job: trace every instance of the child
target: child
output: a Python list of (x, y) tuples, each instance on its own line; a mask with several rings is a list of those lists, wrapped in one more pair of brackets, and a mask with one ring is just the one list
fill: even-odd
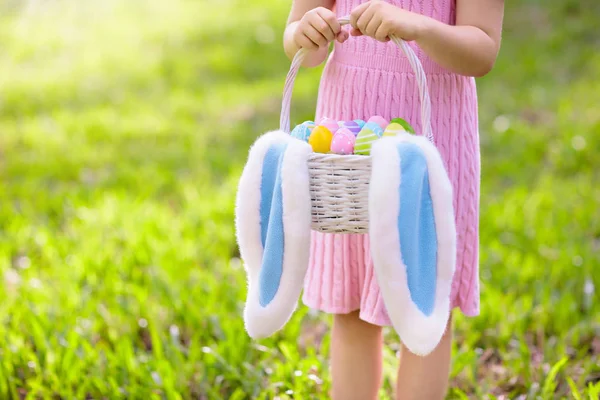
[[(456, 268), (451, 297), (452, 307), (458, 307), (467, 317), (479, 314), (478, 237), (480, 159), (478, 131), (477, 100), (474, 78), (486, 75), (493, 67), (499, 50), (504, 9), (503, 0), (392, 0), (388, 2), (352, 0), (294, 0), (284, 37), (285, 52), (291, 58), (301, 47), (313, 50), (304, 62), (305, 66), (317, 66), (326, 59), (330, 41), (337, 42), (324, 70), (319, 93), (316, 121), (325, 116), (337, 120), (367, 119), (374, 115), (405, 118), (420, 132), (419, 97), (414, 75), (404, 54), (388, 38), (395, 35), (411, 43), (423, 65), (432, 102), (432, 128), (454, 190), (454, 207), (458, 234)], [(309, 270), (306, 279), (303, 301), (310, 307), (334, 314), (331, 348), (332, 395), (335, 400), (368, 400), (376, 398), (381, 381), (382, 326), (391, 325), (374, 274), (367, 235), (327, 234), (312, 232)], [(451, 323), (436, 350), (426, 357), (418, 357), (403, 348), (398, 374), (397, 399), (443, 399), (447, 390), (451, 347)], [(350, 33), (340, 27), (337, 18), (350, 15)]]

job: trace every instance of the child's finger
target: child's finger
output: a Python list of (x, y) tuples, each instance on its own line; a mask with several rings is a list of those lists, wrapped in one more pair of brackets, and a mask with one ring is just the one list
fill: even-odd
[(318, 46), (320, 47), (322, 46), (326, 46), (329, 42), (329, 40), (317, 29), (314, 26), (311, 25), (307, 26), (304, 32), (307, 37)]
[(334, 34), (334, 35), (338, 34), (341, 30), (341, 26), (335, 14), (331, 12), (325, 12), (325, 10), (321, 10), (319, 9), (318, 13), (321, 17), (329, 26)]
[(309, 20), (309, 24), (322, 35), (323, 35), (328, 42), (334, 40), (336, 35), (335, 33), (326, 21), (319, 15)]
[(366, 34), (366, 30), (368, 25), (371, 21), (375, 15), (375, 11), (372, 7), (368, 7), (361, 15), (358, 19), (356, 23), (356, 28), (357, 28), (364, 34)]
[(375, 37), (376, 33), (381, 25), (382, 25), (382, 20), (381, 16), (374, 14), (373, 16), (367, 25), (364, 32), (369, 36), (374, 37)]
[(351, 13), (350, 16), (350, 23), (353, 28), (357, 28), (357, 24), (358, 20), (369, 6), (370, 2), (365, 2), (356, 7)]
[(380, 24), (376, 31), (374, 36), (376, 40), (380, 41), (381, 42), (386, 42), (390, 40), (389, 36), (389, 31), (386, 27), (384, 23)]
[(304, 34), (300, 34), (296, 39), (296, 43), (300, 48), (304, 48), (308, 50), (316, 50), (320, 47), (312, 41), (309, 37)]
[(345, 42), (349, 37), (349, 35), (348, 31), (344, 30), (343, 30), (337, 35), (336, 40), (341, 43)]
[(361, 31), (360, 30), (356, 28), (352, 28), (350, 32), (350, 35), (353, 36), (361, 36), (363, 35)]

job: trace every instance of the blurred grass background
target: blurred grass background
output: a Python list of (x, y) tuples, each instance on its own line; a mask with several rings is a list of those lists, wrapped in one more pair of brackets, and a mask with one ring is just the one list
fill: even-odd
[[(243, 329), (241, 313), (245, 296), (245, 276), (237, 254), (233, 228), (233, 202), (237, 181), (249, 147), (259, 133), (277, 126), (282, 86), (289, 63), (281, 50), (281, 37), (290, 1), (244, 0), (17, 1), (0, 0), (0, 322), (0, 398), (289, 399), (326, 398), (330, 384), (327, 358), (329, 317), (300, 308), (284, 331), (267, 340), (251, 343)], [(597, 31), (600, 3), (595, 0), (521, 0), (507, 3), (503, 46), (495, 71), (478, 81), (483, 162), (481, 232), (482, 316), (472, 320), (457, 315), (451, 398), (528, 399), (598, 399), (600, 388), (600, 210), (600, 36)], [(294, 92), (293, 121), (312, 118), (321, 68), (301, 72)], [(385, 354), (385, 379), (380, 398), (391, 399), (399, 344), (396, 336), (388, 330)]]

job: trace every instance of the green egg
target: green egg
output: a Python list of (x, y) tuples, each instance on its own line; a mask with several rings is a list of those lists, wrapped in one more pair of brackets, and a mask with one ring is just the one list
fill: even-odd
[(357, 136), (354, 148), (354, 154), (361, 155), (370, 155), (371, 148), (372, 144), (380, 137), (372, 130), (367, 128), (363, 128)]
[(405, 120), (401, 118), (395, 118), (390, 121), (392, 123), (396, 123), (402, 126), (405, 130), (406, 131), (412, 134), (415, 134), (415, 132), (412, 126)]

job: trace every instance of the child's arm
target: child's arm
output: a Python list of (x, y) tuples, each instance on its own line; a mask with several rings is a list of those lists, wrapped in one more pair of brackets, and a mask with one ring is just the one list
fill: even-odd
[(496, 60), (500, 46), (502, 25), (504, 10), (504, 0), (456, 0), (456, 25), (449, 25), (428, 17), (407, 11), (384, 2), (376, 0), (359, 5), (351, 14), (352, 35), (366, 34), (382, 41), (389, 40), (388, 36), (393, 34), (406, 40), (414, 40), (435, 61), (442, 66), (458, 74), (479, 77), (486, 75), (492, 68)]
[(417, 42), (422, 49), (437, 63), (459, 74), (478, 77), (486, 75), (494, 66), (500, 47), (504, 6), (504, 0), (457, 0), (456, 21), (456, 26), (448, 25), (433, 19), (429, 19), (422, 36)]
[(294, 0), (292, 6), (284, 34), (284, 48), (287, 56), (291, 59), (300, 48), (307, 48), (311, 51), (302, 65), (312, 67), (321, 64), (327, 56), (329, 43), (335, 39), (341, 42), (345, 41), (348, 37), (348, 33), (342, 30), (332, 9), (335, 4), (335, 0)]

